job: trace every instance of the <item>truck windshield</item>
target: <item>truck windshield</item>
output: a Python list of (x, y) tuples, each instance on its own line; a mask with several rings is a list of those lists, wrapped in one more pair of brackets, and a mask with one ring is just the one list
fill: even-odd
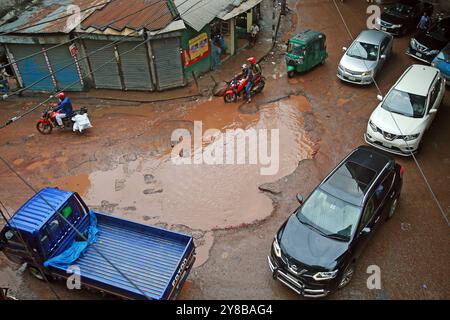
[(295, 55), (300, 56), (304, 56), (305, 53), (305, 49), (304, 45), (298, 44), (293, 42), (289, 42), (288, 49), (287, 47), (287, 52), (292, 54)]

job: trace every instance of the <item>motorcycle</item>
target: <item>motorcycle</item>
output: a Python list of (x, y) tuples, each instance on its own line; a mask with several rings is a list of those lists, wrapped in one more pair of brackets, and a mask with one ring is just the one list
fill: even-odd
[[(224, 102), (229, 103), (236, 102), (238, 98), (242, 96), (246, 99), (248, 98), (245, 88), (247, 84), (247, 79), (242, 79), (236, 76), (228, 83), (228, 87), (225, 93), (224, 98)], [(265, 85), (265, 79), (260, 73), (255, 76), (254, 82), (250, 93), (252, 97), (263, 90)]]
[[(81, 132), (86, 128), (92, 127), (87, 116), (88, 111), (86, 107), (82, 107), (82, 108), (78, 110), (74, 110), (70, 117), (66, 117), (62, 119), (63, 123), (65, 129), (70, 129), (74, 131), (78, 130)], [(52, 110), (45, 110), (42, 114), (40, 119), (36, 125), (36, 129), (42, 134), (46, 135), (52, 133), (53, 128), (59, 127), (55, 116), (59, 113)], [(82, 118), (87, 120), (88, 124), (86, 127), (80, 128), (79, 124), (76, 120), (77, 116), (85, 116)]]

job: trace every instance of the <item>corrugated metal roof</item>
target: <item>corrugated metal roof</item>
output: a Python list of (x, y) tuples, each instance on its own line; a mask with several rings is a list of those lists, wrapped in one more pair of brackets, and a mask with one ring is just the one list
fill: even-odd
[[(81, 25), (82, 29), (93, 28), (103, 30), (107, 28), (111, 28), (118, 31), (121, 31), (126, 28), (134, 30), (139, 30), (145, 27), (148, 30), (152, 31), (159, 30), (167, 26), (172, 21), (173, 17), (166, 1), (156, 0), (117, 0), (110, 3), (101, 9), (91, 15), (83, 21)], [(140, 12), (136, 14), (132, 14), (139, 11), (140, 9)], [(120, 19), (125, 16), (127, 18)]]
[(261, 2), (262, 1), (248, 0), (173, 0), (183, 20), (190, 26), (197, 31), (199, 31), (216, 17), (221, 19), (226, 20), (235, 16), (234, 14), (224, 19), (227, 15), (227, 14), (239, 9), (243, 5), (247, 2), (252, 5), (244, 7), (249, 9)]
[(220, 15), (219, 18), (223, 20), (228, 20), (245, 12), (249, 10), (263, 1), (261, 0), (247, 0), (224, 15)]
[(55, 209), (60, 209), (63, 204), (74, 194), (74, 193), (52, 188), (45, 188), (26, 202), (13, 216), (9, 223), (15, 228), (25, 232), (32, 233), (40, 229), (51, 216), (55, 214)]
[[(98, 5), (100, 6), (81, 12), (80, 15), (80, 22), (91, 14), (91, 13), (103, 7), (101, 5), (108, 1), (106, 0), (44, 0), (39, 4), (28, 8), (21, 13), (16, 21), (0, 26), (0, 32), (10, 32), (11, 30), (24, 29), (13, 33), (21, 34), (38, 33), (68, 33), (77, 27), (75, 15), (69, 16), (73, 11), (74, 6), (78, 6), (82, 10)], [(50, 21), (65, 16), (66, 17), (56, 21)], [(40, 25), (33, 26), (33, 25), (38, 24)]]

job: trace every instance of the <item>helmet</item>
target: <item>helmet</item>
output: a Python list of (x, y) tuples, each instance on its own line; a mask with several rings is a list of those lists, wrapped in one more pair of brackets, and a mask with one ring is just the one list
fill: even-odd
[(243, 64), (241, 68), (244, 70), (248, 68), (247, 64)]
[(255, 57), (250, 57), (246, 60), (253, 65), (257, 62), (256, 61)]
[(65, 97), (65, 93), (64, 92), (60, 92), (57, 96), (60, 100), (63, 100)]

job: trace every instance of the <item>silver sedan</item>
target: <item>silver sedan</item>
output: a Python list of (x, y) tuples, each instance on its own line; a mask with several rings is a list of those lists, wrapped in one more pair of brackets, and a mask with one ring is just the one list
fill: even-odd
[(337, 73), (337, 77), (344, 81), (363, 85), (372, 83), (376, 75), (380, 70), (386, 61), (392, 54), (393, 42), (393, 36), (384, 32), (376, 30), (366, 30), (361, 32), (348, 49), (345, 47), (343, 48), (344, 54), (339, 63)]

